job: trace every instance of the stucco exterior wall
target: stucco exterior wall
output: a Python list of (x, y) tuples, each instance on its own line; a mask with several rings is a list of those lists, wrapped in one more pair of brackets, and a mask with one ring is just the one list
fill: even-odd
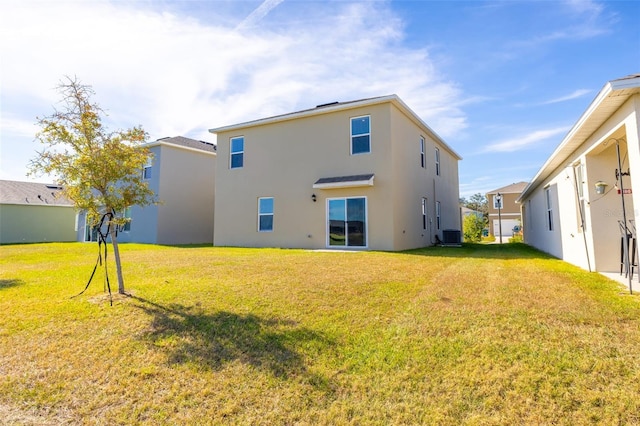
[(161, 146), (162, 152), (160, 162), (160, 175), (159, 194), (164, 203), (157, 206), (157, 244), (189, 244), (204, 243), (213, 244), (214, 204), (214, 185), (216, 162), (216, 157), (208, 152)]
[(67, 242), (76, 240), (75, 221), (75, 211), (74, 206), (21, 205), (4, 204), (0, 206), (0, 244), (19, 243), (52, 242)]
[[(413, 181), (420, 172), (419, 129), (389, 102), (310, 116), (300, 119), (276, 122), (218, 133), (218, 166), (216, 172), (216, 207), (214, 245), (223, 246), (327, 248), (327, 204), (329, 199), (347, 197), (367, 197), (367, 249), (398, 250), (429, 245), (429, 238), (421, 229), (421, 197), (424, 193), (433, 203), (433, 181), (426, 173), (418, 183)], [(448, 225), (458, 229), (460, 221), (457, 206), (457, 161), (451, 161), (447, 152), (442, 149), (443, 169), (448, 174), (443, 177), (452, 193), (443, 198)], [(350, 155), (350, 118), (364, 115), (371, 116), (371, 153)], [(312, 184), (321, 178), (367, 174), (375, 174), (373, 186), (335, 189), (314, 189)], [(258, 232), (257, 206), (259, 197), (274, 197), (274, 221), (273, 232)], [(242, 168), (230, 169), (230, 138), (244, 135), (244, 164)], [(454, 199), (455, 214), (447, 204), (450, 199)], [(429, 166), (433, 170), (432, 157), (428, 157)], [(316, 195), (316, 202), (312, 201), (312, 194)]]
[[(639, 220), (638, 209), (640, 186), (640, 145), (638, 133), (638, 113), (640, 109), (640, 95), (634, 95), (616, 111), (537, 188), (522, 202), (525, 212), (525, 242), (562, 259), (585, 269), (600, 271), (620, 271), (620, 243), (621, 235), (618, 221), (622, 219), (621, 198), (614, 187), (615, 181), (615, 171), (618, 167), (616, 149), (616, 138), (619, 142), (624, 171), (631, 169), (631, 176), (622, 177), (624, 186), (634, 192), (625, 196), (627, 219)], [(549, 184), (557, 193), (558, 217), (553, 219), (559, 230), (546, 231), (546, 206), (543, 191)], [(582, 185), (585, 203), (584, 213), (585, 229), (581, 228), (576, 185)], [(577, 183), (574, 177), (574, 167), (578, 164), (583, 164), (583, 181)], [(597, 194), (595, 186), (596, 181), (605, 181), (608, 185), (604, 194)]]

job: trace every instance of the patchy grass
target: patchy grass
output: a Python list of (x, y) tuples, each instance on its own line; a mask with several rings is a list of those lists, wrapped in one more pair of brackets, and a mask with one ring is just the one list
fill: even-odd
[(82, 289), (98, 255), (96, 245), (72, 243), (0, 246), (0, 424), (393, 424), (640, 424), (640, 300), (597, 273), (588, 273), (521, 245), (466, 245), (461, 248), (431, 248), (401, 253), (333, 253), (296, 250), (121, 245), (128, 297), (115, 297), (111, 308), (100, 275), (85, 294), (70, 299)]

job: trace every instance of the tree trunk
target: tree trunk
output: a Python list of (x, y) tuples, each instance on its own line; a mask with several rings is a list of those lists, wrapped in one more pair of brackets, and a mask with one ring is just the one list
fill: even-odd
[(124, 283), (122, 271), (119, 251), (115, 227), (111, 227), (110, 235), (114, 251), (114, 255), (116, 264), (116, 268), (118, 281), (118, 293), (124, 295), (125, 293)]

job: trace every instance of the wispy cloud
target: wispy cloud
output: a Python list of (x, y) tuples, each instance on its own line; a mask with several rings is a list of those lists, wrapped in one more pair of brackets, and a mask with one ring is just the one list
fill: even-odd
[(254, 26), (261, 20), (272, 10), (285, 0), (264, 0), (262, 4), (257, 8), (241, 22), (236, 28), (236, 30), (239, 30), (252, 27)]
[(568, 95), (563, 96), (556, 98), (540, 103), (540, 105), (545, 105), (559, 103), (579, 98), (588, 94), (592, 92), (592, 90), (586, 89), (580, 89), (575, 91)]
[(534, 145), (548, 140), (549, 139), (565, 133), (569, 131), (570, 127), (560, 127), (535, 131), (510, 139), (487, 145), (483, 150), (483, 152), (513, 152), (528, 149)]
[[(244, 20), (242, 25), (255, 24), (279, 4), (284, 16), (277, 24), (261, 27), (261, 31), (236, 31), (226, 23), (240, 21), (235, 19), (200, 20), (162, 10), (144, 8), (143, 3), (101, 1), (52, 3), (27, 1), (2, 3), (0, 14), (0, 55), (3, 59), (3, 114), (13, 111), (13, 106), (29, 103), (31, 115), (15, 119), (34, 120), (36, 116), (50, 113), (59, 96), (53, 89), (64, 75), (77, 76), (83, 83), (93, 85), (97, 101), (109, 114), (108, 123), (111, 128), (124, 128), (140, 124), (155, 138), (179, 135), (215, 142), (207, 129), (310, 107), (323, 102), (351, 100), (366, 97), (396, 93), (445, 139), (462, 131), (467, 125), (461, 106), (465, 103), (461, 90), (440, 75), (426, 49), (403, 46), (404, 24), (386, 2), (314, 4), (313, 25), (306, 19), (295, 19), (279, 0), (265, 1)], [(20, 150), (19, 141), (2, 141), (2, 150)]]

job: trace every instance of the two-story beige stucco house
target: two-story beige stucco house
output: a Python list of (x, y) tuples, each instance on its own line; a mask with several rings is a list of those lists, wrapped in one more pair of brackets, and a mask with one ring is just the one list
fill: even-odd
[(458, 163), (460, 156), (450, 147), (396, 95), (347, 102), (326, 104), (312, 109), (209, 130), (217, 135), (219, 163), (216, 170), (216, 192), (214, 245), (221, 246), (278, 247), (286, 248), (403, 250), (431, 245), (442, 239), (444, 229), (460, 231), (461, 222), (458, 204)]
[(521, 212), (520, 205), (516, 201), (526, 186), (528, 182), (518, 182), (487, 192), (486, 196), (488, 204), (488, 208), (489, 230), (490, 234), (499, 239), (501, 228), (503, 240), (512, 237), (516, 228), (522, 226)]
[[(522, 193), (518, 200), (522, 208), (526, 243), (583, 268), (603, 272), (619, 272), (624, 263), (623, 224), (625, 219), (627, 232), (635, 237), (639, 218), (640, 197), (640, 73), (607, 82)], [(635, 257), (630, 243), (631, 264), (638, 264), (637, 246)]]

